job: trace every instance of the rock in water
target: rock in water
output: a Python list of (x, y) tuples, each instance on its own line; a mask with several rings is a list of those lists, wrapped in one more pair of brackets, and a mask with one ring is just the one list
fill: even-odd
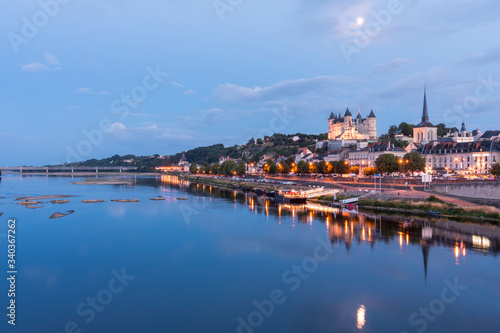
[(53, 214), (48, 218), (50, 219), (54, 219), (64, 217), (69, 215), (75, 212), (73, 211), (75, 210), (71, 210), (64, 213), (57, 212)]

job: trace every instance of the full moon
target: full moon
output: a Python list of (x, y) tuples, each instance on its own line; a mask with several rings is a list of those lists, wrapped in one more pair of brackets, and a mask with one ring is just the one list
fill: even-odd
[(362, 17), (358, 17), (356, 21), (358, 25), (363, 25), (364, 21), (364, 18)]

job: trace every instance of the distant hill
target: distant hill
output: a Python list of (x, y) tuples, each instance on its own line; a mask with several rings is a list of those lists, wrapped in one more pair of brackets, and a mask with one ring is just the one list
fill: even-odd
[[(327, 138), (327, 134), (311, 135), (297, 133), (292, 135), (277, 134), (261, 139), (251, 139), (247, 144), (239, 146), (237, 145), (226, 147), (222, 144), (216, 144), (211, 146), (194, 148), (185, 152), (185, 156), (190, 163), (202, 164), (206, 162), (212, 164), (219, 161), (219, 157), (226, 156), (232, 159), (242, 159), (248, 161), (257, 161), (264, 155), (275, 157), (283, 156), (287, 157), (296, 153), (299, 148), (307, 147), (314, 152), (316, 140), (323, 140)], [(137, 166), (139, 171), (153, 171), (156, 167), (177, 165), (182, 156), (181, 152), (174, 155), (167, 155), (165, 156), (157, 154), (151, 156), (119, 155), (115, 155), (108, 158), (98, 160), (92, 159), (85, 161), (66, 164), (68, 166)]]

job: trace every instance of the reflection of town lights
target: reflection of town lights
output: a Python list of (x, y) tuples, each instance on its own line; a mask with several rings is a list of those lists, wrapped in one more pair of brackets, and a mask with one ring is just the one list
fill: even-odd
[(455, 252), (454, 250), (455, 254), (455, 257), (458, 259), (460, 252), (460, 250), (457, 244), (455, 247)]
[(359, 330), (363, 329), (366, 323), (365, 314), (366, 316), (366, 309), (364, 305), (362, 305), (358, 308), (357, 313), (357, 325), (356, 325)]

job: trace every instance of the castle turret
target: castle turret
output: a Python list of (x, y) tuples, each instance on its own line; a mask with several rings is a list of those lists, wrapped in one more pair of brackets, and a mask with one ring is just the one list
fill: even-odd
[(356, 120), (357, 125), (361, 124), (361, 123), (363, 120), (360, 110), (359, 110), (357, 115)]
[(463, 121), (461, 131), (461, 135), (462, 137), (466, 137), (467, 135), (466, 127), (464, 122)]
[(371, 111), (368, 117), (367, 116), (368, 128), (368, 133), (370, 137), (370, 139), (376, 139), (377, 137), (377, 119), (375, 115), (373, 110), (371, 110)]
[(345, 125), (351, 127), (352, 125), (352, 115), (350, 111), (349, 112), (349, 108), (347, 108), (344, 116), (344, 121)]

